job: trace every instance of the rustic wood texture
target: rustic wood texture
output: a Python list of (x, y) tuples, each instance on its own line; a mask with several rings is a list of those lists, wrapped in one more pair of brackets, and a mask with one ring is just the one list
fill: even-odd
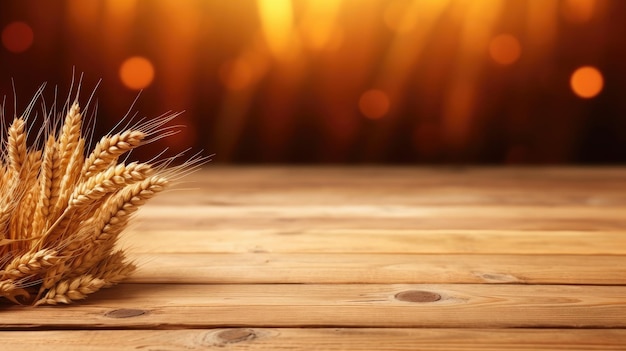
[(181, 188), (164, 193), (142, 209), (120, 243), (141, 266), (134, 276), (122, 285), (98, 293), (73, 306), (33, 308), (0, 304), (0, 345), (23, 345), (34, 351), (59, 347), (69, 350), (158, 350), (243, 349), (414, 350), (626, 350), (626, 168), (512, 168), (238, 167), (232, 168), (210, 167), (188, 178)]
[(46, 331), (4, 331), (0, 337), (7, 345), (22, 345), (33, 351), (47, 351), (58, 349), (69, 351), (134, 350), (160, 350), (177, 351), (210, 350), (342, 350), (347, 351), (396, 350), (400, 351), (431, 350), (481, 351), (578, 350), (582, 351), (605, 350), (624, 350), (623, 341), (626, 337), (626, 329), (600, 329), (588, 330), (556, 329), (478, 329), (412, 328), (408, 329), (386, 328), (231, 328), (211, 329), (165, 330), (114, 330)]

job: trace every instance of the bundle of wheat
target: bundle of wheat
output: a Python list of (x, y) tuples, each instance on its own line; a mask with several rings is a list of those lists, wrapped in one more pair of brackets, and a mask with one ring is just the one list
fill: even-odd
[(36, 305), (66, 303), (82, 299), (101, 288), (116, 284), (133, 272), (135, 265), (127, 259), (124, 252), (115, 245), (119, 235), (126, 226), (132, 214), (149, 199), (164, 189), (172, 178), (202, 161), (197, 159), (180, 168), (169, 167), (168, 162), (146, 163), (125, 163), (119, 159), (125, 152), (170, 132), (161, 127), (172, 118), (167, 117), (151, 122), (140, 123), (121, 133), (106, 136), (98, 141), (90, 154), (85, 154), (86, 138), (82, 130), (83, 119), (78, 104), (74, 103), (69, 107), (59, 131), (50, 127), (51, 121), (47, 118), (41, 133), (41, 148), (27, 146), (27, 124), (24, 118), (15, 118), (9, 127), (0, 166), (0, 296), (15, 303)]

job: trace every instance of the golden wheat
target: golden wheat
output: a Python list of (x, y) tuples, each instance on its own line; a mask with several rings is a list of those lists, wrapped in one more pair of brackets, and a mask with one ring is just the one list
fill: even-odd
[(129, 163), (119, 162), (123, 154), (153, 139), (171, 134), (171, 130), (161, 127), (173, 117), (167, 116), (159, 120), (137, 125), (123, 132), (102, 137), (90, 153), (85, 150), (87, 142), (82, 130), (84, 122), (78, 103), (73, 103), (67, 110), (60, 128), (55, 130), (48, 119), (39, 136), (45, 142), (35, 142), (41, 149), (27, 146), (28, 134), (27, 117), (15, 118), (9, 127), (0, 160), (0, 296), (19, 304), (65, 304), (82, 299), (101, 288), (116, 284), (132, 273), (135, 267), (122, 250), (116, 249), (116, 241), (134, 212), (149, 199), (168, 185), (169, 180), (195, 167), (205, 159), (197, 158), (181, 168), (169, 168), (168, 160), (153, 165), (135, 162)]

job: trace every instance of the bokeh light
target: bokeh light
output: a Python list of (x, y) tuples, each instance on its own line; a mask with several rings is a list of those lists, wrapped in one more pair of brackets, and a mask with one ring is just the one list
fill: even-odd
[(362, 114), (368, 118), (373, 119), (377, 119), (381, 118), (387, 114), (389, 110), (390, 104), (389, 98), (386, 93), (381, 90), (376, 89), (372, 89), (367, 91), (362, 94), (359, 100), (359, 108)]
[(500, 34), (491, 40), (489, 47), (489, 53), (492, 59), (499, 64), (504, 65), (508, 65), (513, 63), (517, 61), (520, 57), (522, 51), (520, 42), (515, 36), (508, 34)]
[(4, 47), (9, 51), (15, 53), (20, 53), (29, 49), (33, 43), (34, 39), (34, 33), (31, 27), (27, 24), (23, 22), (18, 21), (8, 24), (2, 31), (2, 42)]
[(135, 56), (125, 60), (120, 67), (119, 73), (122, 83), (127, 87), (134, 90), (144, 89), (151, 84), (154, 78), (154, 65), (147, 59), (140, 56)]
[(602, 74), (597, 68), (590, 66), (584, 66), (575, 70), (571, 77), (570, 82), (571, 87), (575, 94), (582, 98), (592, 98), (598, 95), (602, 91), (604, 84), (604, 80)]
[(139, 0), (62, 0), (54, 1), (0, 1), (0, 63), (0, 87), (6, 97), (13, 94), (11, 79), (15, 80), (19, 105), (27, 104), (23, 97), (44, 80), (66, 92), (73, 71), (84, 76), (83, 87), (102, 78), (97, 94), (99, 114), (113, 126), (143, 88), (135, 110), (149, 117), (169, 110), (184, 111), (186, 131), (166, 141), (173, 151), (191, 147), (217, 154), (220, 162), (246, 163), (250, 162), (449, 163), (531, 163), (568, 162), (626, 163), (625, 102), (621, 97), (626, 57), (626, 37), (622, 34), (626, 7), (625, 0), (263, 0), (227, 1), (185, 0), (151, 0), (149, 5)]

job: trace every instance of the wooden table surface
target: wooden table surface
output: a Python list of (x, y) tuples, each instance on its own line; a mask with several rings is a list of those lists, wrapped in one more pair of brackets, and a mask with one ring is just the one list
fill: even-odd
[(25, 350), (207, 350), (368, 350), (377, 349), (400, 350), (626, 350), (626, 169), (622, 168), (467, 168), (234, 167), (230, 168), (211, 166), (189, 177), (181, 189), (163, 193), (143, 208), (121, 243), (141, 265), (137, 273), (125, 283), (93, 295), (77, 305), (54, 307), (0, 306), (0, 347), (21, 344)]

